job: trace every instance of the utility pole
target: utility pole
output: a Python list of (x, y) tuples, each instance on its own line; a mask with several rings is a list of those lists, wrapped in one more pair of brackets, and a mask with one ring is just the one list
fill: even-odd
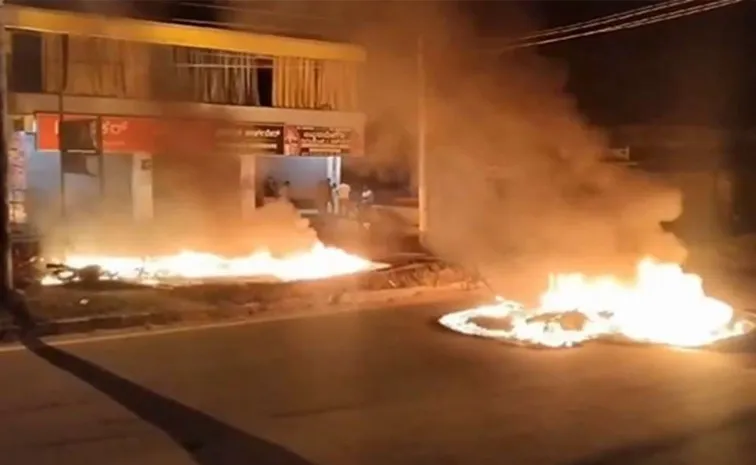
[(418, 199), (419, 227), (420, 239), (422, 245), (427, 246), (428, 220), (428, 197), (427, 174), (427, 152), (426, 147), (427, 125), (427, 111), (426, 78), (424, 43), (424, 39), (421, 33), (417, 40), (417, 68), (416, 72), (417, 76), (417, 143)]
[(10, 128), (8, 114), (8, 96), (6, 51), (8, 47), (6, 33), (4, 7), (4, 0), (0, 0), (0, 178), (2, 185), (0, 189), (0, 220), (2, 224), (0, 228), (0, 294), (1, 303), (9, 302), (13, 289), (12, 246), (11, 242), (9, 193), (9, 166)]
[(61, 205), (60, 210), (62, 225), (65, 231), (64, 238), (65, 247), (67, 250), (68, 244), (68, 229), (67, 210), (65, 194), (66, 193), (65, 182), (66, 178), (65, 171), (65, 162), (66, 154), (64, 148), (63, 127), (63, 123), (65, 115), (64, 110), (64, 96), (68, 81), (68, 35), (60, 35), (61, 50), (60, 48), (60, 79), (57, 97), (58, 116), (57, 129), (57, 135), (60, 165), (59, 184), (59, 192)]

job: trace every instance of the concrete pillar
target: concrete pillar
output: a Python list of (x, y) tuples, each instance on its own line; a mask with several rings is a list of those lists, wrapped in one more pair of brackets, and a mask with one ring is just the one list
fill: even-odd
[(241, 204), (242, 218), (247, 219), (257, 207), (256, 200), (257, 162), (257, 157), (254, 155), (242, 155), (240, 160)]
[(134, 154), (133, 158), (132, 181), (132, 191), (133, 211), (134, 219), (138, 221), (147, 221), (152, 220), (154, 214), (153, 203), (153, 182), (152, 155), (148, 153), (140, 152)]

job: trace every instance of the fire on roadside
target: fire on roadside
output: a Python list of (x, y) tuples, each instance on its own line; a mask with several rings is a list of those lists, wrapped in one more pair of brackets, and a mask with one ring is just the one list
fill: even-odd
[(444, 315), (439, 322), (444, 326), (459, 333), (531, 345), (556, 348), (571, 347), (590, 340), (613, 337), (643, 343), (660, 344), (681, 347), (700, 347), (749, 332), (753, 324), (738, 317), (730, 305), (706, 295), (700, 277), (683, 271), (678, 264), (662, 263), (648, 258), (639, 262), (634, 281), (624, 282), (612, 276), (589, 277), (579, 273), (554, 275), (550, 278), (547, 290), (541, 295), (539, 308), (529, 309), (518, 303), (499, 298), (496, 303)]
[[(68, 269), (77, 270), (95, 266), (102, 271), (104, 275), (111, 278), (138, 282), (146, 284), (154, 284), (167, 280), (195, 280), (221, 278), (264, 278), (282, 281), (294, 281), (318, 279), (346, 275), (379, 268), (381, 265), (334, 247), (329, 247), (319, 242), (305, 252), (294, 253), (283, 257), (275, 257), (269, 251), (263, 250), (247, 256), (228, 258), (208, 253), (184, 251), (174, 255), (147, 257), (124, 257), (100, 255), (72, 255), (58, 261)], [(42, 285), (55, 285), (64, 282), (59, 276), (47, 275), (42, 280)]]

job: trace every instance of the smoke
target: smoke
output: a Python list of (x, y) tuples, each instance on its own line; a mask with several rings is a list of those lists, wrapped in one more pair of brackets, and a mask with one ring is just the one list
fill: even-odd
[[(225, 223), (217, 223), (203, 227), (172, 219), (168, 221), (157, 221), (135, 226), (132, 222), (110, 216), (104, 222), (97, 218), (70, 218), (69, 223), (66, 253), (76, 255), (100, 254), (114, 256), (151, 256), (175, 254), (187, 250), (215, 253), (226, 256), (241, 256), (264, 250), (281, 257), (309, 250), (318, 242), (317, 232), (311, 227), (309, 220), (302, 218), (295, 206), (284, 200), (277, 200), (255, 210), (241, 222), (235, 218)], [(49, 251), (51, 256), (59, 256), (52, 247)], [(59, 242), (65, 238), (58, 237)]]
[[(578, 111), (573, 98), (565, 92), (566, 70), (528, 51), (498, 55), (481, 53), (485, 48), (463, 2), (370, 2), (367, 14), (351, 17), (349, 23), (356, 24), (352, 39), (368, 49), (364, 103), (370, 121), (390, 122), (396, 129), (370, 135), (366, 153), (375, 166), (396, 163), (398, 138), (405, 131), (417, 137), (418, 74), (416, 48), (418, 34), (423, 35), (427, 101), (427, 161), (429, 204), (429, 246), (441, 256), (481, 271), (490, 283), (508, 296), (528, 300), (541, 290), (550, 272), (569, 271), (628, 274), (641, 256), (650, 255), (662, 260), (682, 261), (686, 251), (674, 237), (662, 230), (661, 222), (674, 220), (681, 212), (680, 192), (640, 172), (602, 162), (609, 143), (599, 129), (590, 127)], [(499, 37), (510, 31), (514, 36), (533, 24), (512, 2), (499, 2)], [(348, 9), (346, 1), (342, 3), (344, 16), (360, 14)], [(408, 153), (407, 165), (417, 165), (412, 153)]]
[[(248, 13), (228, 10), (225, 19), (252, 29), (271, 23), (280, 31), (288, 26), (297, 34), (345, 39), (366, 46), (369, 58), (365, 71), (363, 104), (371, 126), (382, 130), (367, 136), (366, 157), (376, 167), (415, 166), (414, 151), (405, 148), (417, 139), (418, 71), (416, 51), (418, 35), (423, 35), (427, 100), (427, 157), (429, 204), (429, 246), (441, 256), (481, 271), (504, 295), (526, 300), (543, 287), (548, 272), (571, 271), (626, 273), (643, 254), (666, 260), (681, 261), (686, 253), (674, 237), (661, 230), (661, 222), (672, 220), (680, 214), (680, 193), (643, 174), (600, 161), (608, 146), (605, 136), (596, 128), (590, 127), (580, 115), (572, 98), (564, 90), (566, 71), (528, 51), (504, 54), (485, 54), (479, 30), (466, 9), (471, 2), (307, 2), (293, 1), (266, 3), (265, 11), (255, 11), (255, 2), (229, 2), (247, 9)], [(492, 36), (517, 35), (533, 26), (533, 21), (512, 2), (487, 2), (499, 27)], [(272, 214), (271, 223), (292, 225), (291, 216)], [(264, 239), (275, 236), (283, 229), (265, 228)], [(217, 205), (230, 201), (223, 196), (219, 180)], [(305, 18), (294, 27), (287, 20)], [(203, 204), (196, 212), (207, 212), (211, 207)], [(223, 223), (226, 232), (237, 226)]]

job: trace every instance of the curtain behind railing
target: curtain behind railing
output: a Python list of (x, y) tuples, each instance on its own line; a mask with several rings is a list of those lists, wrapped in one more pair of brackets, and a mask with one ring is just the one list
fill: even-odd
[(252, 55), (215, 52), (210, 50), (181, 48), (175, 47), (174, 52), (174, 60), (176, 72), (179, 81), (186, 84), (192, 100), (211, 103), (260, 106), (260, 93), (258, 75), (258, 58)]
[[(256, 106), (260, 104), (260, 91), (258, 83), (258, 60), (256, 56), (182, 47), (170, 47), (95, 38), (69, 36), (68, 82), (64, 92), (74, 95), (145, 99), (167, 99), (212, 103)], [(56, 93), (60, 91), (62, 72), (62, 35), (43, 34), (43, 86), (45, 92)]]
[[(68, 80), (65, 92), (69, 94), (129, 98), (149, 98), (151, 93), (149, 59), (149, 48), (144, 44), (132, 43), (96, 38), (69, 36)], [(43, 68), (43, 82), (45, 92), (56, 93), (60, 91), (62, 72), (62, 35), (44, 34), (42, 42)]]
[(353, 63), (315, 60), (300, 58), (273, 58), (274, 89), (273, 94), (273, 103), (274, 107), (294, 108), (327, 109), (346, 111), (356, 111), (359, 107), (358, 96), (359, 76), (358, 65)]

